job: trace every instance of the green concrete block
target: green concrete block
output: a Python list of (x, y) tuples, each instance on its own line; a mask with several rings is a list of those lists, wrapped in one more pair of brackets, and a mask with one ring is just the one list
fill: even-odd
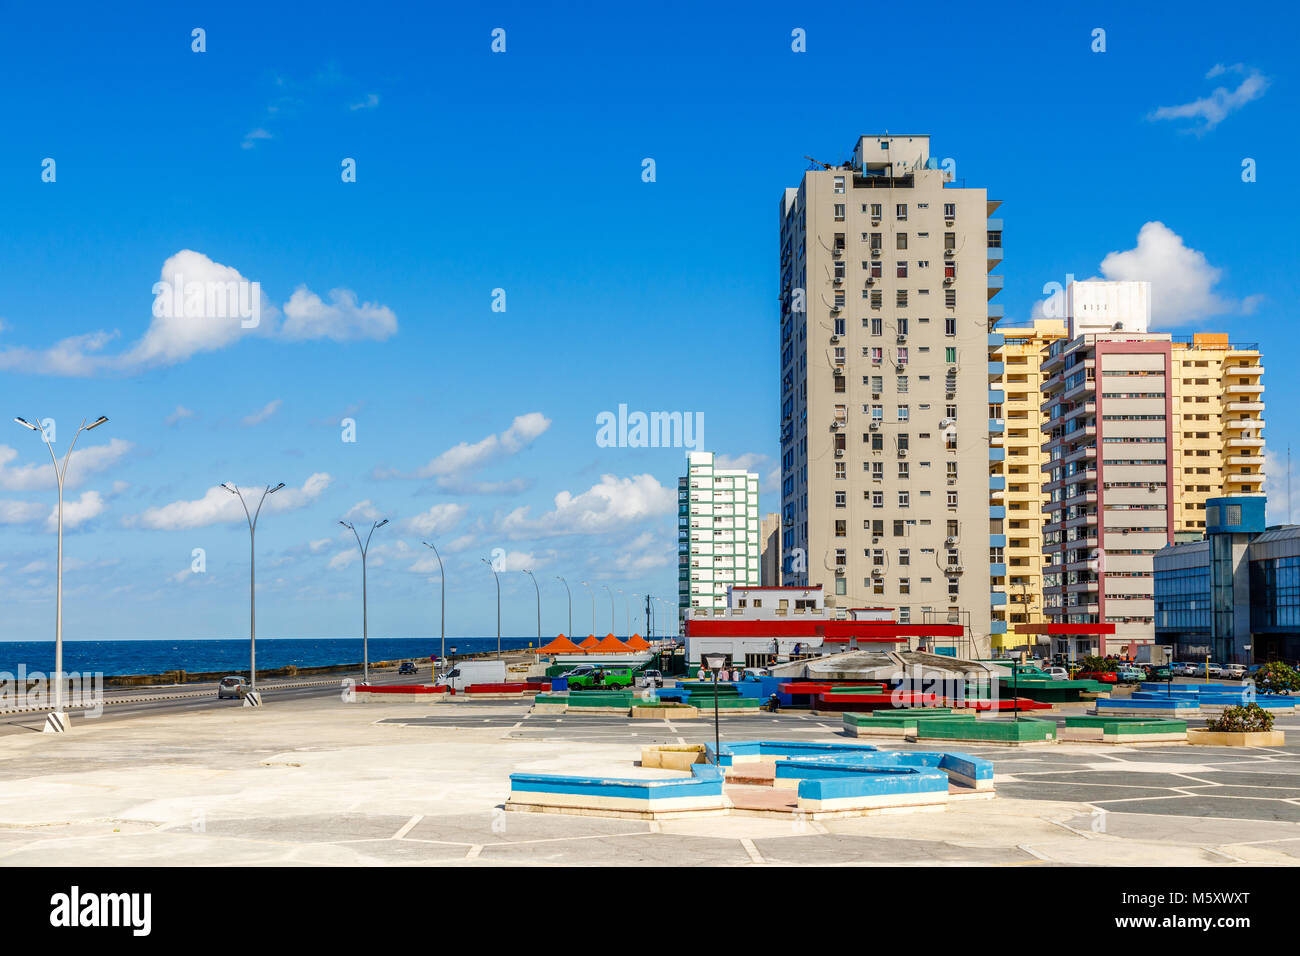
[(1056, 724), (1052, 722), (1030, 718), (1021, 718), (1017, 720), (994, 718), (995, 719), (963, 720), (932, 719), (918, 722), (916, 733), (917, 739), (950, 739), (995, 742), (1028, 742), (1054, 740), (1056, 735)]
[(1117, 734), (1133, 735), (1183, 733), (1187, 728), (1187, 721), (1174, 719), (1118, 716), (1088, 716), (1069, 716), (1065, 718), (1065, 727), (1070, 728), (1101, 728), (1103, 733), (1108, 735)]

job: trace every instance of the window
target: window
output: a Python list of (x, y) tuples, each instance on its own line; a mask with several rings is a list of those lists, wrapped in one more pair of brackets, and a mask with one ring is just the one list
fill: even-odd
[(896, 234), (896, 249), (901, 250), (906, 250), (908, 247), (908, 238), (906, 233), (901, 232)]
[(883, 480), (883, 462), (875, 461), (871, 463), (871, 472), (874, 480)]
[(901, 519), (895, 519), (893, 522), (893, 533), (895, 537), (900, 537), (905, 536), (905, 521)]
[(908, 274), (908, 265), (906, 261), (898, 261), (896, 264), (896, 273), (898, 278), (907, 278)]
[(847, 537), (847, 522), (844, 520), (835, 520), (835, 537)]
[(835, 581), (835, 593), (838, 595), (846, 595), (847, 581), (842, 577), (837, 577)]
[(878, 347), (871, 349), (871, 360), (873, 365), (878, 365), (882, 364), (883, 358), (883, 349)]
[(953, 317), (945, 318), (945, 335), (950, 336), (956, 336), (956, 319)]
[(956, 480), (958, 476), (958, 463), (955, 461), (948, 461), (946, 464), (946, 477), (953, 480)]
[(901, 566), (910, 566), (910, 549), (899, 549), (898, 556), (898, 564)]
[(907, 290), (897, 290), (896, 295), (896, 306), (900, 308), (905, 308), (908, 303), (908, 294)]
[(896, 219), (900, 221), (906, 221), (908, 217), (907, 214), (907, 205), (905, 204), (896, 204)]
[(844, 203), (836, 203), (834, 206), (834, 220), (842, 223), (845, 219), (846, 208)]
[(897, 409), (897, 420), (901, 422), (906, 422), (909, 418), (909, 406), (905, 405), (899, 405)]
[(954, 490), (947, 491), (947, 506), (950, 508), (956, 508), (958, 505), (958, 492)]
[(905, 347), (901, 347), (897, 349), (897, 364), (903, 366), (907, 364), (908, 360), (908, 349)]
[(845, 176), (835, 176), (833, 190), (837, 194), (843, 194), (845, 191)]
[(871, 503), (873, 508), (884, 508), (884, 498), (883, 491), (871, 491)]
[(905, 335), (909, 332), (908, 323), (908, 319), (903, 317), (897, 318), (897, 331), (899, 335)]
[(835, 480), (846, 480), (846, 464), (841, 461), (834, 462), (835, 470)]
[(910, 594), (910, 578), (900, 578), (898, 584), (899, 594)]
[(906, 480), (910, 478), (910, 464), (906, 461), (898, 461), (898, 479)]
[(834, 321), (834, 334), (842, 336), (846, 334), (846, 320), (842, 318), (836, 318)]
[(898, 375), (896, 381), (897, 391), (900, 393), (908, 393), (908, 375)]
[(879, 317), (873, 317), (870, 321), (871, 336), (879, 336), (883, 334), (883, 319)]
[(957, 360), (956, 351), (957, 353), (956, 347), (945, 347), (945, 362), (949, 364), (955, 364)]
[(952, 289), (945, 289), (945, 307), (952, 309), (956, 307), (956, 291)]
[(874, 203), (870, 205), (870, 215), (872, 219), (878, 220), (882, 218), (882, 205), (879, 203)]
[(835, 508), (847, 508), (847, 493), (843, 491), (835, 491)]
[(883, 405), (877, 404), (871, 405), (871, 420), (875, 422), (879, 422), (883, 421)]

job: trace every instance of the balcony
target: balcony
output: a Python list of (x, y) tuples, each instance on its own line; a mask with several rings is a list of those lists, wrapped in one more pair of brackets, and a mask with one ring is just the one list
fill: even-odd
[(1255, 376), (1262, 375), (1264, 371), (1263, 366), (1258, 364), (1240, 366), (1229, 366), (1225, 365), (1223, 369), (1223, 374), (1228, 375), (1238, 375)]
[(998, 303), (989, 303), (987, 307), (987, 314), (990, 319), (999, 320), (1004, 317), (1004, 308), (1002, 304)]
[(1262, 394), (1264, 390), (1264, 385), (1257, 383), (1230, 383), (1224, 385), (1224, 391), (1230, 395), (1242, 394), (1249, 395), (1257, 395)]
[(1000, 333), (988, 333), (988, 347), (992, 350), (1001, 348), (1005, 343), (1005, 337)]
[[(1227, 465), (1244, 466), (1263, 466), (1266, 459), (1262, 456), (1233, 456), (1226, 459)], [(1230, 476), (1225, 475), (1225, 478)]]
[(1001, 377), (1004, 375), (1005, 367), (1003, 362), (999, 361), (990, 361), (988, 364), (988, 375), (991, 377)]
[(990, 577), (1005, 577), (1007, 571), (1007, 567), (1005, 563), (990, 563)]
[(989, 537), (989, 543), (990, 547), (1006, 547), (1006, 534), (991, 534)]
[(1004, 519), (1006, 510), (1004, 506), (1000, 505), (990, 505), (989, 512), (990, 519), (996, 520), (1000, 520)]
[(988, 421), (988, 430), (990, 434), (1001, 434), (1005, 432), (1005, 424), (1003, 419), (990, 418)]
[(991, 475), (989, 479), (989, 487), (991, 491), (1001, 491), (1005, 490), (1006, 484), (1006, 480), (1004, 476), (998, 475)]
[(1239, 430), (1248, 431), (1265, 428), (1265, 420), (1256, 418), (1239, 418), (1237, 419), (1225, 419), (1223, 423), (1224, 428), (1230, 430)]
[(1003, 404), (1005, 400), (1005, 391), (997, 390), (991, 387), (988, 392), (988, 400), (989, 404)]
[(991, 447), (989, 451), (989, 461), (1004, 461), (1006, 456), (1005, 449), (999, 448)]
[(1004, 288), (1004, 277), (1000, 275), (987, 275), (987, 298), (991, 300), (995, 296)]
[(1240, 437), (1229, 439), (1227, 443), (1229, 447), (1236, 448), (1262, 448), (1266, 442), (1261, 438)]
[(1264, 402), (1234, 401), (1226, 404), (1226, 410), (1230, 412), (1262, 412), (1265, 408)]
[(997, 592), (991, 592), (990, 594), (991, 606), (1004, 606), (1007, 602), (1007, 596), (1005, 593)]

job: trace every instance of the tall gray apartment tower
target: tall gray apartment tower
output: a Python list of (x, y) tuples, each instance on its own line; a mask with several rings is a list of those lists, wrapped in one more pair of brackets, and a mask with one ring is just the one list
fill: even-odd
[(990, 304), (1003, 282), (989, 271), (1001, 261), (1001, 221), (989, 218), (998, 206), (981, 188), (958, 188), (940, 162), (930, 158), (928, 136), (878, 135), (860, 137), (850, 162), (806, 170), (799, 186), (785, 189), (780, 208), (780, 341), (782, 584), (795, 586), (820, 585), (835, 608), (894, 607), (904, 623), (962, 623), (982, 652), (990, 645), (990, 539), (1004, 533), (998, 507), (990, 504), (989, 462), (1002, 454), (1001, 437), (990, 423), (988, 341), (1001, 309)]

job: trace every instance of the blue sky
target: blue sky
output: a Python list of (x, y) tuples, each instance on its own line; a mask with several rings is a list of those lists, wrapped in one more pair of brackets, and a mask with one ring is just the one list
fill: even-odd
[[(525, 5), (415, 10), (381, 4), (315, 4), (310, 15), (250, 4), (159, 5), (60, 13), (6, 2), (0, 68), (9, 107), (0, 160), (0, 388), (6, 417), (53, 418), (60, 452), (83, 416), (109, 415), (111, 423), (81, 439), (70, 476), (64, 633), (70, 638), (236, 637), (246, 633), (247, 527), (215, 485), (287, 482), (258, 528), (260, 635), (345, 637), (359, 630), (360, 570), (339, 517), (385, 515), (370, 562), (370, 632), (391, 637), (437, 633), (437, 583), (419, 539), (433, 536), (447, 560), (449, 634), (494, 634), (493, 579), (478, 559), (502, 549), (505, 633), (534, 630), (533, 587), (517, 568), (534, 567), (543, 592), (543, 632), (567, 629), (562, 574), (573, 586), (575, 631), (590, 632), (589, 580), (600, 593), (598, 629), (609, 628), (605, 586), (675, 600), (674, 505), (682, 448), (599, 448), (594, 417), (618, 407), (703, 413), (706, 447), (768, 474), (776, 463), (776, 208), (783, 187), (797, 184), (808, 156), (839, 162), (862, 132), (930, 133), (934, 156), (956, 160), (957, 176), (1003, 200), (1007, 323), (1030, 316), (1046, 282), (1155, 270), (1158, 327), (1180, 333), (1224, 330), (1265, 350), (1268, 446), (1280, 465), (1293, 438), (1296, 228), (1284, 184), (1296, 152), (1293, 10), (1183, 5), (1177, 17), (1094, 3), (1056, 11), (1017, 3), (882, 20), (879, 9), (754, 3), (710, 11), (689, 3), (540, 12)], [(52, 469), (36, 435), (9, 424), (0, 435), (0, 582), (6, 607), (0, 639), (44, 639), (53, 629)], [(154, 320), (154, 287), (167, 270), (259, 282), (265, 305), (258, 329)], [(506, 29), (506, 53), (490, 52), (491, 30)], [(205, 29), (207, 52), (191, 52), (192, 28)], [(1242, 183), (1242, 159), (1256, 160), (1257, 182)], [(1106, 30), (1106, 52), (1091, 52), (1093, 28)], [(343, 159), (356, 160), (356, 183), (341, 182)], [(806, 30), (807, 52), (791, 51), (793, 29)], [(206, 571), (191, 573), (193, 549), (204, 549)], [(644, 158), (655, 159), (655, 182), (641, 181)], [(342, 418), (355, 420), (356, 441), (343, 441)], [(44, 159), (55, 160), (55, 182), (42, 182)], [(505, 312), (493, 311), (493, 289), (505, 289)]]

